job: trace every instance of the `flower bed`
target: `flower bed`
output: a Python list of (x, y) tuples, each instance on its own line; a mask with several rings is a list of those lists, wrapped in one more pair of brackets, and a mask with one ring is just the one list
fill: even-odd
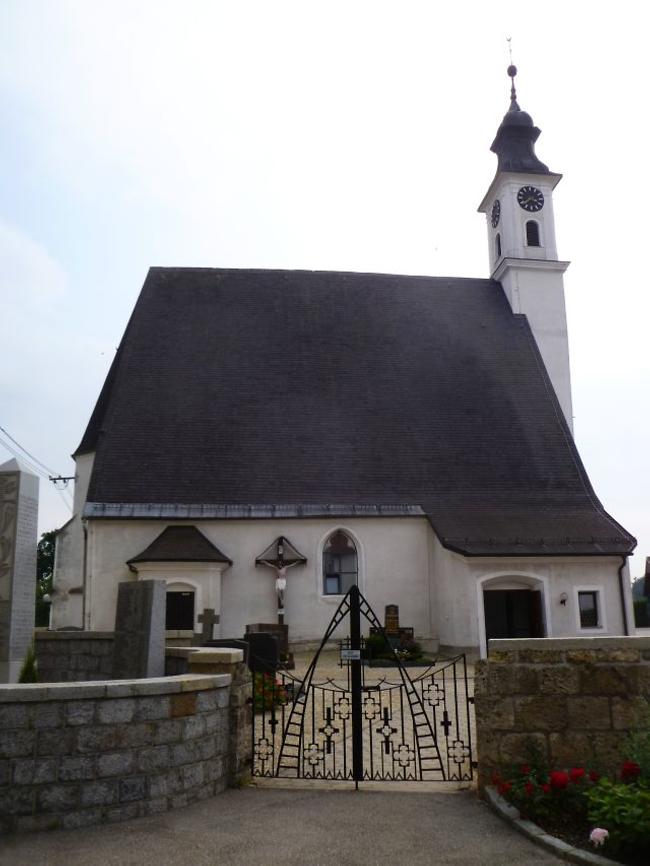
[[(631, 866), (647, 866), (650, 860), (650, 761), (646, 764), (633, 760), (625, 760), (616, 778), (601, 777), (597, 770), (581, 767), (549, 770), (536, 764), (533, 756), (530, 763), (507, 771), (495, 773), (492, 780), (501, 796), (518, 809), (522, 817), (536, 823), (548, 833), (576, 847), (597, 850), (604, 855)], [(650, 733), (645, 746), (636, 750), (635, 757), (650, 758)]]

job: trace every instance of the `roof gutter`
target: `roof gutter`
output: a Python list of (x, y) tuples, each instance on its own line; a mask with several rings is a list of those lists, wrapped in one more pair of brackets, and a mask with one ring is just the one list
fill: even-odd
[(626, 636), (630, 635), (629, 624), (627, 612), (623, 571), (627, 563), (627, 555), (624, 555), (620, 558), (622, 559), (621, 564), (618, 569), (619, 587), (624, 633)]

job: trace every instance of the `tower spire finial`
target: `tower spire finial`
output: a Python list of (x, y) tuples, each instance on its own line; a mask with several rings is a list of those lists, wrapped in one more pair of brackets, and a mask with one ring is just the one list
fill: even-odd
[(512, 37), (507, 37), (508, 48), (509, 52), (510, 63), (507, 70), (507, 74), (511, 78), (510, 111), (519, 111), (520, 108), (517, 102), (516, 92), (514, 80), (518, 70), (512, 61)]

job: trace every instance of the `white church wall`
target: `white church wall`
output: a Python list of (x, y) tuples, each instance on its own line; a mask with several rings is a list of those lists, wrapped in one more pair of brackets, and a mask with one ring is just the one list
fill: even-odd
[[(224, 569), (221, 580), (221, 635), (230, 637), (243, 635), (247, 623), (277, 621), (274, 573), (269, 568), (255, 565), (255, 558), (280, 535), (286, 536), (308, 560), (306, 564), (288, 570), (285, 606), (291, 641), (312, 641), (320, 639), (340, 600), (340, 596), (324, 596), (322, 582), (322, 548), (328, 536), (339, 527), (347, 532), (357, 545), (360, 587), (382, 622), (385, 604), (399, 604), (401, 624), (414, 627), (417, 637), (431, 638), (428, 556), (429, 525), (425, 518), (358, 518), (347, 520), (313, 519), (298, 520), (203, 521), (195, 523), (201, 532), (227, 556), (233, 560), (233, 565)], [(169, 523), (161, 521), (89, 520), (88, 570), (90, 621), (87, 627), (97, 630), (112, 630), (119, 581), (137, 579), (124, 563), (149, 545)], [(173, 564), (169, 564), (168, 580), (174, 579)], [(201, 612), (197, 598), (197, 614)]]
[(52, 597), (51, 620), (51, 628), (55, 629), (65, 626), (83, 627), (84, 537), (84, 528), (81, 515), (86, 498), (95, 455), (91, 453), (78, 456), (76, 460), (73, 512), (73, 516), (57, 533), (56, 539), (54, 581)]
[[(476, 647), (485, 653), (485, 635), (482, 602), (483, 589), (526, 587), (542, 590), (543, 595), (543, 611), (547, 636), (560, 637), (583, 635), (621, 635), (625, 632), (618, 573), (621, 562), (620, 557), (466, 558), (448, 550), (433, 535), (433, 570), (432, 609), (435, 615), (440, 643), (445, 646)], [(578, 592), (585, 589), (598, 591), (603, 613), (601, 623), (597, 629), (580, 629), (578, 612)], [(628, 626), (632, 623), (629, 580), (623, 575)], [(566, 596), (565, 605), (560, 602)]]

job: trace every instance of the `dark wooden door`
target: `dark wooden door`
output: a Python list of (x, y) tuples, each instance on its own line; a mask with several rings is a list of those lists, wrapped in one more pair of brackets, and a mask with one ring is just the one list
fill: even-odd
[(194, 591), (168, 591), (166, 597), (166, 630), (194, 630)]
[(543, 624), (541, 592), (530, 590), (486, 590), (483, 594), (484, 602), (486, 642), (493, 638), (526, 638), (543, 636)]

